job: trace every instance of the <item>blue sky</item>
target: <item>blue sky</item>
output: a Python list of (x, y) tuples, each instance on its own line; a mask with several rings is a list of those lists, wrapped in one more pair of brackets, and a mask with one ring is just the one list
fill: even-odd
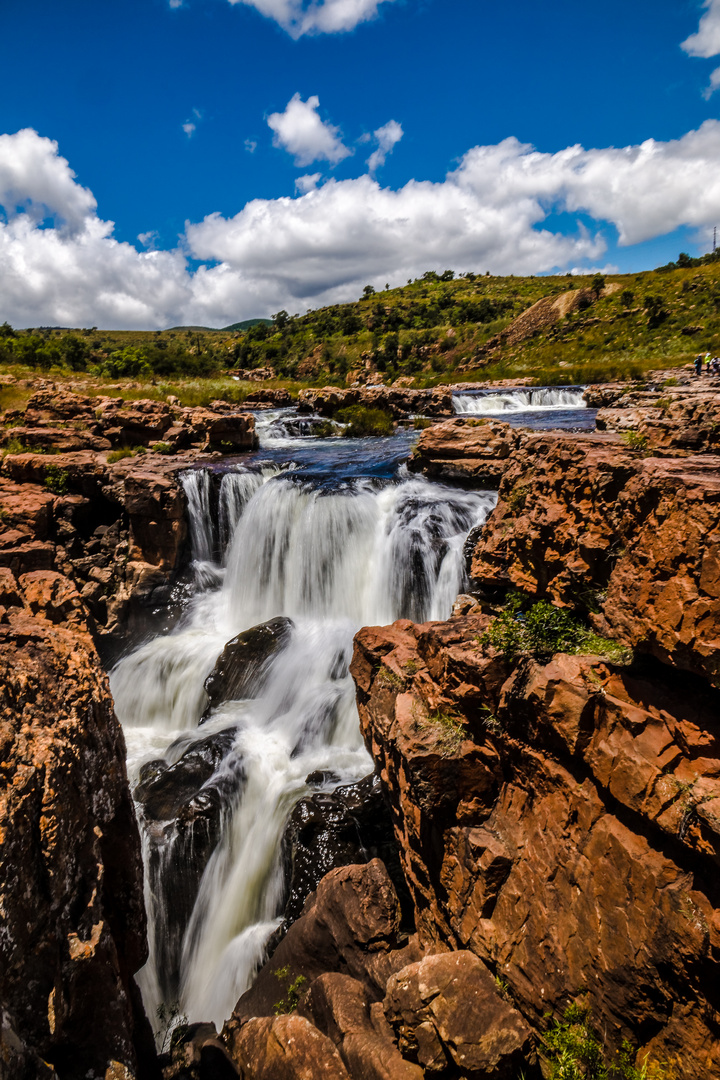
[(614, 267), (636, 271), (706, 247), (714, 223), (720, 224), (720, 89), (720, 0), (607, 0), (601, 5), (529, 0), (500, 5), (484, 0), (283, 0), (125, 0), (124, 5), (100, 5), (82, 0), (3, 0), (3, 61), (0, 71), (0, 316), (20, 326), (47, 323), (154, 327), (185, 320), (214, 325), (283, 308), (298, 310), (359, 295), (364, 282), (399, 284), (427, 268), (526, 273)]

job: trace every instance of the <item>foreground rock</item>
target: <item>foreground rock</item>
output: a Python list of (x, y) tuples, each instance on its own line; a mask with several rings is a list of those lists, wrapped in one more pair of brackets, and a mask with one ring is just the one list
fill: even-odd
[(336, 869), (324, 878), (252, 987), (242, 998), (222, 1034), (229, 1053), (247, 1080), (303, 1080), (323, 1075), (381, 1080), (416, 1080), (444, 1068), (443, 1076), (488, 1080), (514, 1077), (517, 1063), (527, 1065), (530, 1078), (534, 1059), (530, 1030), (515, 1009), (502, 999), (491, 975), (476, 957), (468, 953), (425, 957), (416, 940), (402, 934), (399, 901), (382, 863), (376, 859), (365, 865)]
[[(395, 826), (422, 943), (471, 950), (505, 982), (515, 1003), (534, 1027), (543, 1027), (545, 1011), (561, 1013), (567, 1001), (589, 992), (598, 1025), (611, 1049), (627, 1038), (659, 1060), (671, 1060), (681, 1076), (714, 1076), (720, 1066), (714, 993), (720, 959), (720, 912), (714, 883), (720, 844), (718, 693), (656, 666), (649, 671), (616, 669), (593, 658), (556, 656), (548, 665), (527, 659), (518, 665), (477, 645), (489, 618), (480, 614), (420, 628), (407, 622), (359, 632), (352, 669), (358, 685), (362, 730), (398, 811)], [(405, 676), (404, 691), (377, 676), (384, 667)], [(407, 660), (412, 658), (415, 675), (407, 677)]]
[(3, 932), (0, 936), (0, 1001), (3, 1013), (0, 1055), (6, 1080), (57, 1074), (60, 1079), (91, 1076), (154, 1077), (153, 1039), (132, 977), (147, 958), (140, 844), (126, 777), (122, 734), (112, 708), (108, 685), (89, 634), (80, 597), (68, 579), (52, 571), (31, 571), (15, 578), (8, 568), (0, 570), (0, 908), (3, 913)]

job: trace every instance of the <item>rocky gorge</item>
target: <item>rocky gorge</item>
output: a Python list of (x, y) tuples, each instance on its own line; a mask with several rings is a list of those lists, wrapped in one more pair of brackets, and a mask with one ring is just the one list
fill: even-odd
[[(356, 749), (301, 775), (292, 811), (282, 810), (279, 884), (250, 984), (228, 1015), (174, 1016), (157, 1045), (134, 978), (148, 956), (141, 845), (158, 844), (144, 874), (159, 890), (164, 857), (189, 875), (149, 939), (167, 938), (166, 970), (180, 966), (200, 894), (222, 845), (227, 789), (252, 786), (250, 743), (236, 760), (228, 755), (237, 738), (226, 702), (262, 699), (305, 611), (250, 604), (248, 561), (223, 561), (257, 618), (252, 629), (209, 643), (194, 722), (203, 738), (144, 763), (131, 800), (123, 737), (104, 670), (152, 634), (167, 636), (193, 588), (188, 559), (212, 574), (193, 533), (193, 498), (217, 519), (212, 543), (249, 513), (250, 499), (271, 494), (270, 469), (301, 454), (283, 443), (251, 477), (254, 494), (212, 469), (257, 447), (259, 416), (231, 409), (183, 410), (172, 404), (91, 399), (43, 388), (4, 431), (7, 452), (0, 475), (3, 791), (0, 812), (2, 1068), (8, 1080), (34, 1076), (299, 1078), (510, 1078), (549, 1075), (554, 1065), (546, 1034), (574, 1002), (587, 1009), (607, 1061), (656, 1069), (655, 1076), (712, 1077), (720, 1071), (718, 836), (720, 832), (719, 678), (720, 538), (717, 417), (720, 394), (703, 385), (590, 388), (585, 399), (597, 412), (595, 431), (534, 430), (493, 415), (455, 415), (451, 391), (387, 405), (399, 419), (423, 411), (439, 420), (419, 435), (398, 520), (409, 520), (437, 481), (450, 486), (429, 502), (428, 524), (402, 566), (414, 568), (394, 607), (375, 600), (359, 605), (349, 687), (371, 763)], [(303, 764), (324, 706), (314, 689), (289, 757)], [(438, 600), (446, 555), (454, 545), (466, 571), (462, 597)], [(283, 480), (282, 498), (329, 515), (334, 499)], [(327, 416), (338, 406), (331, 391), (307, 392), (300, 407)], [(368, 505), (391, 489), (353, 488)], [(427, 569), (420, 551), (434, 546), (444, 554)], [(271, 518), (282, 528), (284, 505), (276, 492)], [(349, 501), (324, 519), (335, 531)], [(499, 492), (482, 510), (475, 491)], [(351, 401), (374, 404), (375, 386)], [(348, 677), (337, 658), (334, 685)], [(176, 971), (164, 1000), (179, 992)]]

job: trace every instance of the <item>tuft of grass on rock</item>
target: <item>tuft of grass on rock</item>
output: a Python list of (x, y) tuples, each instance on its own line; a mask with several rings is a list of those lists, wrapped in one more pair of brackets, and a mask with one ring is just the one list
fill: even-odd
[(630, 663), (632, 659), (631, 650), (592, 631), (567, 609), (558, 607), (544, 600), (538, 601), (524, 612), (519, 605), (523, 602), (514, 595), (505, 610), (493, 620), (479, 640), (481, 645), (489, 645), (509, 658), (525, 654), (544, 660), (557, 653), (568, 653), (578, 655), (595, 655), (614, 664), (622, 665)]

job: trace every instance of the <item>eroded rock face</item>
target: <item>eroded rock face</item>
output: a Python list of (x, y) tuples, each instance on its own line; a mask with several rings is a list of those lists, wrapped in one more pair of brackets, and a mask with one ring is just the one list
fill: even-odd
[(550, 433), (525, 437), (501, 483), (498, 505), (486, 526), (472, 556), (471, 573), (476, 584), (490, 594), (515, 586), (530, 594), (587, 612), (597, 628), (615, 639), (689, 671), (716, 680), (720, 637), (720, 483), (714, 457), (668, 458), (645, 457), (623, 446), (615, 435), (572, 436)]
[(0, 616), (0, 897), (4, 928), (0, 940), (0, 1001), (3, 1011), (2, 1058), (8, 1080), (31, 1075), (40, 1058), (62, 1078), (114, 1075), (154, 1076), (154, 1048), (133, 976), (147, 957), (139, 838), (127, 784), (122, 733), (114, 714), (108, 686), (89, 634), (79, 596), (71, 583), (56, 573), (30, 571), (17, 581), (7, 569), (3, 574)]
[(431, 480), (460, 483), (474, 487), (497, 488), (510, 462), (510, 457), (522, 439), (522, 433), (504, 422), (461, 417), (432, 426), (423, 431), (407, 467), (413, 472), (421, 472)]
[[(568, 1000), (589, 991), (598, 1024), (611, 1048), (625, 1037), (646, 1048), (655, 1060), (671, 1059), (681, 1076), (713, 1077), (720, 1066), (715, 987), (718, 972), (720, 912), (715, 882), (720, 821), (715, 812), (720, 765), (717, 693), (700, 680), (649, 661), (650, 667), (613, 668), (595, 658), (557, 656), (547, 665), (528, 659), (512, 663), (479, 644), (488, 616), (472, 615), (418, 627), (406, 622), (358, 633), (352, 669), (357, 684), (362, 730), (399, 814), (394, 822), (422, 942), (473, 952), (507, 983), (514, 1003), (533, 1027), (541, 1026), (544, 1011), (560, 1012)], [(379, 676), (383, 667), (406, 674), (404, 689)]]

